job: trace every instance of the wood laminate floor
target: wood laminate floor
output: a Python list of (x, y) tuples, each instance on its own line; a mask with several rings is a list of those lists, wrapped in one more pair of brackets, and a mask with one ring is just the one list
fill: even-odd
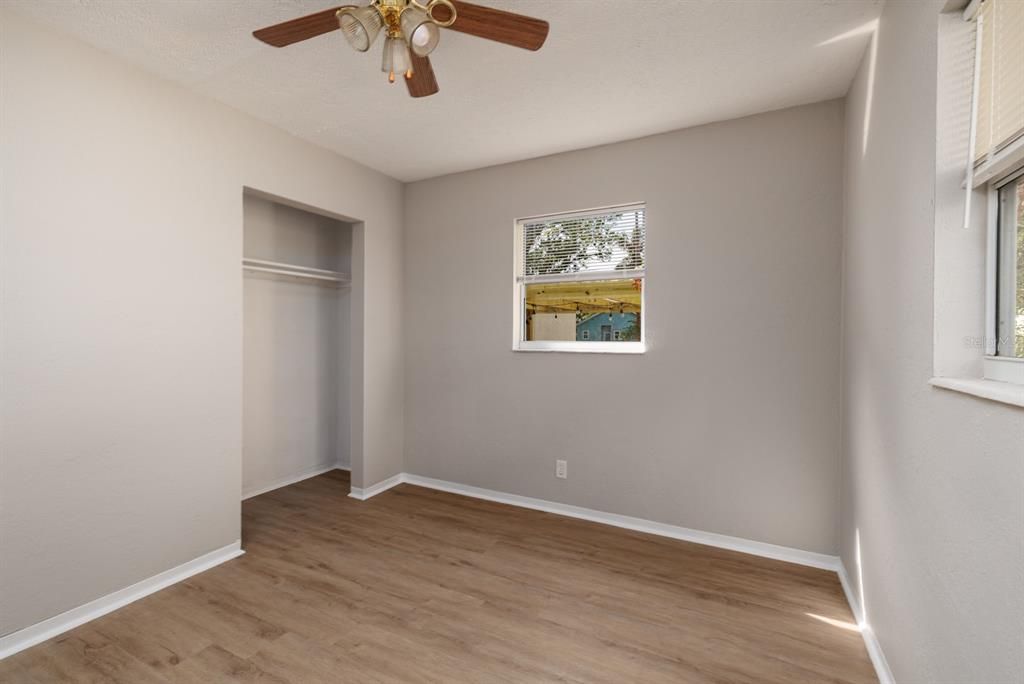
[(617, 683), (704, 682), (877, 682), (834, 573), (401, 484), (365, 503), (348, 498), (348, 473), (335, 471), (246, 501), (242, 506), (245, 555), (0, 662), (0, 681), (7, 683), (98, 682), (152, 683), (287, 682), (602, 682)]

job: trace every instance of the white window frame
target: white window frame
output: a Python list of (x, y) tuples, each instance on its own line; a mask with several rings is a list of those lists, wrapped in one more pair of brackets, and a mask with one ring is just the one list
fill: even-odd
[[(1011, 358), (994, 356), (997, 337), (996, 305), (997, 269), (997, 224), (998, 195), (993, 190), (1016, 169), (1024, 165), (1024, 136), (998, 143), (981, 160), (976, 156), (980, 94), (981, 48), (984, 37), (984, 18), (978, 15), (982, 0), (972, 0), (962, 16), (967, 23), (958, 26), (952, 16), (941, 17), (939, 23), (938, 112), (941, 135), (937, 138), (936, 186), (944, 194), (951, 191), (948, 175), (962, 152), (965, 174), (962, 228), (974, 234), (967, 236), (943, 229), (954, 216), (936, 206), (935, 246), (936, 250), (935, 275), (935, 295), (939, 297), (938, 281), (943, 279), (943, 296), (950, 296), (949, 281), (971, 293), (972, 306), (948, 307), (935, 300), (935, 330), (932, 386), (1014, 406), (1024, 407), (1024, 382), (1012, 382), (1009, 373), (1022, 366)], [(972, 72), (966, 73), (960, 53), (970, 41), (974, 43)], [(966, 126), (961, 126), (959, 103), (970, 102), (970, 115)], [(965, 331), (974, 330), (975, 320), (982, 322), (981, 339), (962, 336)], [(966, 149), (960, 149), (961, 140), (967, 142)]]
[(583, 341), (589, 341), (590, 339), (590, 333), (589, 329), (585, 329), (581, 331), (581, 336)]
[(647, 333), (646, 328), (647, 306), (646, 302), (647, 288), (646, 268), (642, 271), (627, 271), (615, 272), (610, 278), (608, 273), (585, 272), (544, 276), (540, 281), (553, 282), (583, 281), (587, 282), (611, 279), (626, 279), (638, 277), (642, 279), (640, 317), (640, 341), (534, 341), (526, 340), (525, 302), (526, 284), (519, 281), (518, 276), (522, 269), (522, 256), (523, 224), (558, 218), (564, 219), (601, 213), (613, 213), (617, 211), (631, 211), (647, 207), (643, 201), (583, 210), (517, 218), (514, 225), (513, 300), (513, 339), (512, 350), (516, 352), (551, 352), (641, 354), (647, 352)]
[[(1024, 358), (997, 355), (997, 345), (1000, 334), (998, 303), (999, 280), (1000, 274), (999, 264), (1000, 242), (1004, 237), (1000, 224), (1001, 214), (999, 204), (999, 195), (1003, 187), (1024, 177), (1024, 164), (1009, 173), (1001, 176), (988, 184), (987, 219), (986, 318), (986, 327), (989, 332), (985, 341), (985, 354), (983, 362), (984, 379), (1024, 385)], [(1024, 161), (1024, 154), (1022, 156), (1018, 161)]]

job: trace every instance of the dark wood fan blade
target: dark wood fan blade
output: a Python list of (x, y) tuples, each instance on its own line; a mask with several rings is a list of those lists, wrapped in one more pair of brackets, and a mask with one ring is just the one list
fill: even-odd
[(415, 98), (424, 97), (437, 93), (439, 89), (430, 61), (428, 57), (420, 57), (410, 52), (412, 58), (413, 76), (405, 79), (408, 89), (410, 95)]
[(340, 7), (336, 7), (271, 26), (263, 28), (253, 32), (254, 37), (270, 45), (277, 47), (282, 47), (327, 33), (340, 28), (336, 14)]
[[(450, 29), (533, 51), (538, 50), (545, 42), (549, 29), (548, 22), (538, 19), (474, 4), (460, 0), (450, 0), (456, 9), (456, 20)], [(443, 22), (451, 18), (450, 12), (447, 7), (437, 6), (433, 13), (436, 19)]]

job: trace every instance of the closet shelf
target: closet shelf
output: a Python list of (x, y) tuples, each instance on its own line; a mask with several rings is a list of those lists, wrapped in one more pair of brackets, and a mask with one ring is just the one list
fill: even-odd
[(243, 270), (257, 272), (274, 274), (315, 280), (335, 284), (340, 287), (350, 285), (350, 280), (347, 274), (335, 271), (257, 259), (243, 258), (242, 263)]

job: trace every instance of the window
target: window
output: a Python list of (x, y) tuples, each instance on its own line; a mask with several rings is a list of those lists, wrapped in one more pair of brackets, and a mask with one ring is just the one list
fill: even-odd
[(1024, 359), (1024, 169), (1014, 177), (997, 188), (996, 289), (996, 341), (995, 356)]
[(519, 220), (516, 224), (516, 261), (515, 276), (514, 349), (525, 351), (586, 351), (639, 353), (644, 351), (644, 306), (646, 231), (644, 206), (637, 204), (598, 210), (567, 213)]
[(976, 188), (988, 187), (988, 211), (989, 233), (988, 314), (984, 369), (984, 378), (1024, 384), (1024, 3), (1017, 0), (982, 0), (976, 11), (976, 41), (972, 123), (968, 161), (965, 225), (970, 225), (970, 194)]

